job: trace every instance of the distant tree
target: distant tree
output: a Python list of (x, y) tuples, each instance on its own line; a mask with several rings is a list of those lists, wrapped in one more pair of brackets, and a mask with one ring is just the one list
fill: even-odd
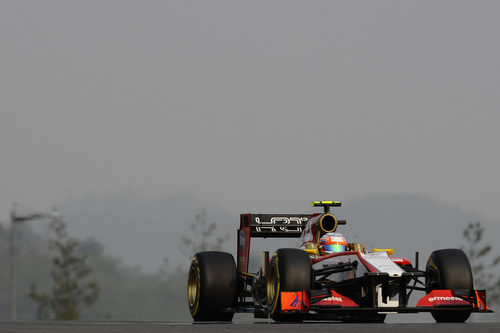
[(500, 277), (495, 270), (500, 265), (500, 256), (492, 258), (492, 245), (484, 243), (483, 236), (485, 229), (481, 222), (470, 222), (463, 231), (463, 237), (466, 242), (465, 246), (462, 247), (469, 259), (473, 270), (475, 286), (479, 289), (484, 289), (487, 291), (488, 303), (498, 303), (500, 300)]
[(221, 251), (225, 242), (229, 239), (228, 233), (223, 236), (216, 236), (216, 232), (217, 226), (215, 222), (208, 223), (207, 210), (202, 210), (195, 215), (195, 221), (189, 226), (190, 230), (189, 236), (184, 234), (181, 239), (180, 249), (182, 253), (190, 256), (198, 252), (210, 250)]
[[(163, 306), (164, 310), (175, 320), (192, 320), (188, 309), (186, 296), (188, 265), (184, 264), (172, 265), (169, 258), (165, 258), (163, 263), (156, 275), (162, 279), (161, 290), (161, 294), (166, 296), (167, 301)], [(220, 236), (215, 222), (209, 222), (206, 210), (200, 210), (195, 216), (194, 221), (189, 226), (189, 232), (182, 235), (178, 246), (179, 250), (186, 260), (191, 259), (194, 254), (198, 252), (210, 250), (221, 251), (229, 237), (228, 233)]]
[(80, 281), (86, 277), (91, 273), (91, 269), (86, 262), (86, 256), (82, 254), (78, 251), (79, 241), (73, 238), (69, 238), (67, 232), (67, 227), (62, 217), (54, 217), (50, 225), (50, 229), (54, 234), (54, 238), (49, 239), (49, 249), (54, 255), (52, 259), (53, 267), (51, 271), (53, 286), (51, 294), (43, 293), (39, 293), (34, 285), (31, 286), (30, 298), (34, 300), (38, 304), (37, 315), (38, 319), (75, 320), (80, 319), (80, 306), (83, 304), (90, 307), (97, 299), (99, 292), (99, 287), (95, 281), (90, 282), (82, 286)]

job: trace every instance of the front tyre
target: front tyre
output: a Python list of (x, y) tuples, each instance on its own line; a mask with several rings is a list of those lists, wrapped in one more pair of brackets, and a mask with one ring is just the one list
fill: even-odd
[(267, 276), (267, 281), (266, 285), (268, 310), (269, 314), (273, 320), (282, 322), (285, 321), (301, 321), (301, 315), (292, 313), (283, 313), (281, 310), (281, 291), (295, 291), (310, 290), (312, 285), (312, 265), (310, 257), (305, 251), (298, 249), (278, 249), (271, 259)]
[(191, 262), (188, 278), (188, 304), (191, 315), (195, 321), (231, 321), (233, 317), (234, 313), (232, 308), (235, 307), (237, 299), (237, 272), (233, 256), (229, 253), (214, 251), (204, 251), (196, 254)]
[[(456, 290), (460, 289), (465, 290), (474, 290), (472, 270), (468, 259), (465, 253), (459, 249), (443, 249), (432, 252), (428, 260), (426, 267), (426, 292), (428, 293), (433, 290), (446, 289)], [(437, 323), (450, 322), (460, 323), (466, 321), (470, 315), (470, 311), (437, 312), (430, 312)]]

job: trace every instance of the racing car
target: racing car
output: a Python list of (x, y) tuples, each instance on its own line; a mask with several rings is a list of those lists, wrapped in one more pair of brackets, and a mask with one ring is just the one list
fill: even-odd
[[(338, 227), (346, 224), (346, 220), (340, 220), (330, 211), (332, 207), (340, 207), (342, 203), (335, 201), (315, 201), (311, 206), (323, 208), (323, 212), (312, 214), (241, 214), (237, 248), (237, 263), (229, 252), (207, 251), (196, 253), (191, 262), (188, 277), (188, 306), (194, 321), (231, 321), (235, 313), (253, 313), (255, 318), (270, 318), (279, 322), (296, 322), (306, 320), (329, 320), (347, 322), (384, 322), (387, 313), (407, 313), (430, 312), (436, 322), (465, 322), (473, 312), (493, 312), (487, 307), (485, 290), (475, 290), (470, 263), (465, 253), (459, 249), (441, 249), (431, 253), (424, 270), (419, 270), (418, 251), (413, 264), (407, 259), (394, 256), (394, 249), (374, 249), (369, 253), (362, 243), (348, 243), (338, 231)], [(251, 238), (300, 238), (299, 248), (279, 248), (269, 259), (269, 251), (263, 251), (261, 268), (255, 273), (248, 272)], [(414, 290), (426, 292), (413, 306), (409, 306), (410, 296)]]

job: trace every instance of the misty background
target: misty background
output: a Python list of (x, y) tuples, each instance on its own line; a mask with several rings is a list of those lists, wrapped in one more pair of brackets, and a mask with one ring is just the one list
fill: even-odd
[[(500, 46), (498, 40), (500, 3), (493, 1), (383, 1), (319, 1), (311, 2), (289, 1), (1, 1), (0, 20), (0, 221), (7, 227), (13, 202), (19, 202), (26, 211), (49, 211), (54, 204), (63, 212), (71, 234), (82, 239), (91, 237), (104, 244), (106, 253), (147, 274), (154, 274), (167, 260), (173, 265), (187, 265), (190, 255), (179, 251), (181, 235), (189, 235), (189, 225), (200, 211), (206, 211), (209, 222), (218, 222), (218, 233), (231, 236), (224, 248), (234, 254), (240, 213), (311, 212), (311, 200), (342, 200), (336, 215), (349, 221), (342, 231), (347, 238), (375, 247), (395, 247), (396, 253), (413, 260), (414, 251), (420, 251), (422, 266), (431, 250), (462, 245), (461, 232), (468, 222), (483, 221), (490, 242), (500, 234), (499, 187), (500, 154), (499, 137)], [(258, 242), (253, 250), (258, 251), (281, 245)], [(47, 222), (33, 221), (31, 227), (43, 233)]]

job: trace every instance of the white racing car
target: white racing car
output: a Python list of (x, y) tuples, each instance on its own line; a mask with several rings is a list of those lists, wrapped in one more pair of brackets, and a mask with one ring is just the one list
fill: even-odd
[[(236, 312), (253, 312), (256, 318), (271, 318), (276, 321), (333, 320), (348, 322), (384, 322), (387, 313), (405, 313), (430, 312), (437, 322), (465, 322), (472, 312), (493, 312), (487, 308), (485, 290), (474, 290), (472, 271), (467, 256), (460, 249), (444, 249), (435, 251), (430, 255), (424, 271), (418, 268), (418, 252), (413, 266), (408, 259), (393, 256), (393, 249), (376, 249), (369, 253), (361, 243), (347, 243), (344, 238), (337, 230), (338, 226), (347, 224), (345, 220), (339, 220), (330, 211), (330, 207), (340, 207), (340, 202), (323, 201), (313, 202), (313, 206), (323, 208), (324, 212), (310, 215), (298, 214), (241, 214), (238, 242), (237, 265), (231, 253), (208, 251), (195, 254), (190, 267), (188, 281), (188, 305), (194, 321), (231, 321)], [(280, 248), (269, 258), (269, 252), (263, 251), (262, 267), (255, 273), (248, 272), (251, 237), (270, 237), (301, 238), (300, 248)], [(425, 291), (426, 295), (418, 300), (416, 306), (408, 307), (408, 300), (413, 290)]]

